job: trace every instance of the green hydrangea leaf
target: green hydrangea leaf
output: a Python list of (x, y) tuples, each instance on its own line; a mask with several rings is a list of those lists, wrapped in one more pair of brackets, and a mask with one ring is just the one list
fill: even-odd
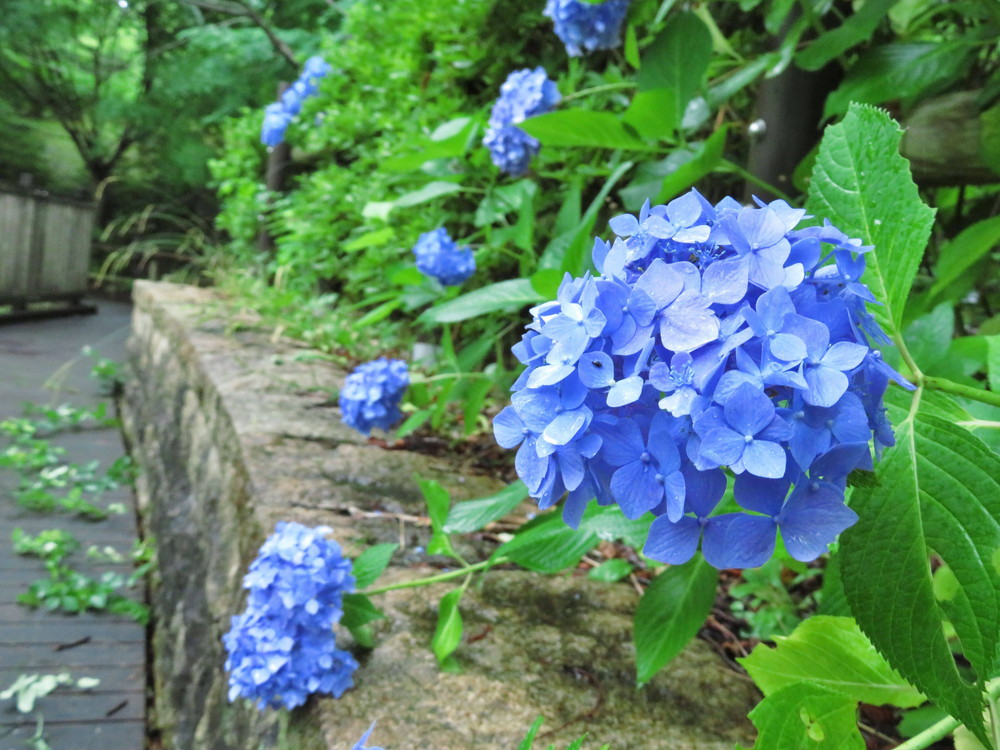
[(449, 592), (442, 597), (439, 604), (439, 611), (436, 629), (432, 642), (432, 650), (440, 665), (444, 666), (449, 658), (460, 644), (463, 630), (463, 621), (458, 606), (464, 592), (464, 588), (458, 588)]
[(842, 693), (809, 683), (795, 683), (784, 687), (769, 695), (749, 713), (749, 717), (759, 732), (753, 750), (864, 750), (866, 746), (856, 724), (856, 702)]
[(451, 508), (444, 523), (443, 530), (447, 533), (466, 533), (482, 529), (486, 524), (499, 519), (513, 511), (528, 495), (527, 488), (521, 480), (516, 480), (502, 490), (487, 497), (458, 503)]
[(674, 93), (674, 110), (669, 116), (669, 122), (681, 123), (688, 103), (701, 86), (712, 55), (712, 39), (710, 31), (693, 12), (674, 13), (665, 28), (644, 51), (638, 76), (639, 90), (643, 92), (664, 87)]
[(585, 147), (615, 149), (648, 150), (652, 148), (631, 132), (617, 116), (611, 113), (580, 109), (567, 109), (547, 113), (532, 117), (519, 124), (520, 128), (546, 146), (565, 147)]
[(510, 279), (485, 286), (430, 308), (418, 317), (419, 322), (438, 323), (457, 322), (476, 317), (484, 314), (501, 310), (512, 312), (527, 305), (537, 303), (543, 299), (533, 287), (529, 279)]
[(493, 554), (493, 560), (502, 556), (531, 571), (552, 574), (576, 566), (584, 555), (598, 543), (598, 536), (584, 528), (574, 529), (566, 525), (559, 512), (543, 515), (524, 525), (513, 539), (500, 546)]
[(852, 104), (843, 122), (826, 128), (813, 171), (806, 209), (818, 219), (826, 219), (851, 237), (858, 238), (876, 249), (866, 254), (867, 269), (862, 279), (882, 304), (871, 308), (877, 320), (890, 334), (900, 331), (905, 304), (931, 231), (934, 214), (920, 199), (905, 159), (899, 155), (901, 129), (885, 112), (872, 106)]
[(634, 639), (636, 651), (637, 679), (640, 684), (646, 683), (679, 653), (697, 633), (711, 609), (714, 601), (719, 572), (699, 556), (689, 562), (678, 566), (671, 566), (655, 578), (640, 600), (634, 615)]
[(393, 543), (385, 543), (372, 546), (356, 558), (352, 564), (352, 572), (355, 578), (355, 585), (357, 589), (363, 589), (368, 587), (380, 576), (387, 566), (398, 545)]
[[(895, 418), (897, 446), (888, 450), (877, 468), (878, 488), (855, 488), (850, 505), (860, 516), (857, 524), (842, 534), (840, 555), (843, 586), (857, 623), (888, 662), (916, 687), (983, 739), (983, 681), (995, 672), (1000, 634), (996, 626), (1000, 613), (1000, 458), (970, 432), (922, 409), (922, 393), (918, 392), (907, 412), (890, 403), (889, 414)], [(933, 552), (948, 564), (960, 585), (948, 602), (936, 599), (929, 560)], [(971, 683), (958, 671), (942, 621), (949, 620), (960, 640), (962, 651), (978, 678)]]
[(927, 699), (886, 663), (850, 617), (834, 617), (817, 615), (800, 623), (789, 637), (775, 636), (776, 649), (760, 643), (748, 657), (739, 660), (765, 695), (769, 695), (787, 686), (800, 682), (814, 683), (842, 693), (853, 700), (877, 705), (890, 704), (905, 708), (919, 705)]

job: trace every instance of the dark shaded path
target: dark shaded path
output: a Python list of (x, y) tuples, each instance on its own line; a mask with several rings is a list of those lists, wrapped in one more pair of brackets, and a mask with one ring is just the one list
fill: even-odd
[[(141, 750), (145, 745), (145, 628), (126, 617), (104, 613), (72, 616), (27, 609), (14, 602), (32, 581), (47, 575), (40, 559), (15, 556), (9, 534), (17, 526), (32, 534), (48, 528), (66, 528), (80, 541), (80, 549), (67, 560), (71, 566), (85, 572), (110, 569), (87, 559), (85, 552), (90, 545), (110, 546), (127, 555), (136, 537), (134, 502), (130, 488), (124, 487), (105, 493), (98, 504), (124, 503), (129, 511), (95, 523), (62, 514), (44, 515), (22, 510), (9, 494), (18, 477), (10, 470), (0, 469), (0, 692), (22, 675), (68, 672), (73, 678), (94, 677), (101, 683), (91, 691), (62, 688), (39, 701), (34, 715), (17, 714), (13, 700), (0, 701), (0, 750), (25, 750), (25, 741), (35, 733), (38, 712), (44, 718), (44, 737), (53, 750)], [(100, 384), (89, 375), (93, 362), (80, 354), (86, 344), (108, 359), (123, 361), (131, 307), (121, 303), (99, 302), (97, 315), (0, 325), (0, 419), (22, 415), (22, 402), (92, 406), (107, 398), (100, 394)], [(66, 448), (66, 460), (76, 463), (98, 460), (102, 469), (125, 453), (117, 428), (101, 428), (61, 434), (52, 441)], [(127, 575), (128, 565), (117, 568)]]

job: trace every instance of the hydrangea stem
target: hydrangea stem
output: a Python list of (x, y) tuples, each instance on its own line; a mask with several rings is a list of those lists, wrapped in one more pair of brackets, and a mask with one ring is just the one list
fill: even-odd
[[(894, 750), (922, 750), (947, 736), (962, 724), (961, 722), (949, 716), (943, 719), (902, 743), (896, 746)], [(991, 717), (996, 721), (996, 702), (1000, 696), (1000, 681), (995, 681), (987, 692), (987, 699), (990, 709)], [(994, 725), (992, 729), (995, 745), (998, 727)]]
[(634, 82), (616, 82), (587, 88), (573, 93), (562, 98), (561, 102), (565, 102), (591, 95), (608, 91), (636, 88), (637, 84)]
[(929, 376), (923, 373), (912, 357), (901, 335), (896, 334), (892, 338), (904, 361), (911, 372), (914, 383), (918, 388), (926, 387), (957, 396), (974, 400), (991, 405), (1000, 407), (1000, 393), (993, 391), (963, 385), (944, 378)]
[(1000, 393), (958, 384), (943, 378), (924, 376), (923, 384), (930, 388), (962, 397), (967, 398), (991, 405), (1000, 407)]
[(470, 574), (483, 569), (508, 562), (508, 558), (502, 556), (497, 558), (484, 561), (432, 576), (391, 584), (362, 592), (366, 595), (370, 596), (394, 590), (419, 587), (449, 580)]

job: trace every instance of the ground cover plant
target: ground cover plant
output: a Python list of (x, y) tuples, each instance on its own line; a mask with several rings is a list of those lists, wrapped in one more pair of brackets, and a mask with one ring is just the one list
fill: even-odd
[[(955, 732), (955, 742), (997, 747), (996, 692), (1000, 590), (1000, 464), (997, 454), (1000, 319), (996, 312), (997, 158), (987, 136), (997, 116), (997, 10), (987, 3), (866, 2), (853, 11), (823, 2), (662, 3), (646, 1), (507, 3), (505, 24), (492, 24), (498, 5), (482, 3), (357, 3), (324, 58), (332, 68), (282, 131), (295, 171), (280, 189), (260, 189), (274, 133), (261, 110), (229, 125), (228, 149), (215, 163), (236, 270), (224, 279), (280, 330), (300, 336), (352, 370), (338, 399), (346, 423), (365, 433), (397, 427), (388, 439), (490, 434), (515, 454), (516, 481), (496, 496), (453, 505), (440, 485), (418, 478), (434, 531), (427, 552), (454, 558), (454, 571), (382, 588), (375, 582), (395, 550), (382, 544), (347, 564), (321, 530), (279, 526), (255, 565), (284, 549), (265, 579), (249, 572), (250, 606), (227, 637), (234, 697), (292, 708), (313, 690), (338, 695), (349, 686), (354, 657), (336, 647), (329, 626), (339, 619), (362, 648), (378, 648), (367, 625), (380, 615), (372, 598), (389, 589), (454, 579), (461, 583), (442, 599), (432, 649), (443, 669), (459, 668), (462, 594), (491, 566), (514, 564), (545, 575), (582, 567), (611, 582), (639, 573), (647, 586), (635, 613), (636, 681), (644, 684), (699, 632), (722, 582), (744, 631), (777, 643), (758, 646), (740, 662), (765, 695), (752, 714), (760, 749), (888, 747), (857, 706), (894, 706), (887, 728), (907, 749), (929, 747)], [(528, 495), (544, 510), (483, 561), (466, 562), (449, 539), (503, 517)], [(978, 128), (972, 156), (914, 150), (913, 139), (955, 113), (958, 101)], [(315, 596), (295, 582), (303, 565), (332, 574), (330, 596)], [(812, 97), (814, 113), (781, 114), (761, 102), (784, 85), (788, 102)], [(302, 650), (321, 651), (337, 673), (301, 674)], [(787, 145), (786, 165), (761, 163), (764, 138)], [(638, 555), (593, 555), (600, 541), (633, 548)], [(785, 134), (806, 131), (804, 147)]]

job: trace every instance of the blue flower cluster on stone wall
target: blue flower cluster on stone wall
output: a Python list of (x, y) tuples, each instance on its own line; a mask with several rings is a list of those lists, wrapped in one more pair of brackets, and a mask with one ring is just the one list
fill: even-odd
[[(714, 205), (693, 190), (671, 202), (612, 219), (613, 243), (596, 239), (592, 256), (600, 276), (565, 277), (555, 300), (532, 308), (533, 321), (513, 352), (527, 368), (513, 386), (512, 403), (494, 419), (494, 434), (502, 447), (517, 448), (516, 471), (544, 509), (569, 492), (563, 515), (575, 527), (591, 497), (603, 504), (617, 503), (628, 518), (656, 514), (643, 552), (653, 559), (678, 565), (693, 557), (700, 543), (706, 560), (719, 568), (760, 566), (772, 555), (779, 530), (790, 555), (804, 562), (816, 558), (857, 516), (843, 503), (847, 477), (854, 469), (871, 469), (870, 438), (878, 450), (894, 441), (881, 399), (890, 379), (908, 386), (868, 342), (889, 343), (865, 305), (876, 301), (860, 279), (868, 249), (829, 224), (796, 229), (805, 212), (780, 201), (746, 208), (729, 197)], [(742, 511), (712, 515), (728, 487), (724, 466), (735, 476), (734, 496)]]
[(350, 654), (336, 647), (333, 626), (342, 616), (342, 596), (355, 588), (350, 561), (342, 557), (339, 544), (324, 537), (332, 531), (327, 527), (310, 528), (300, 524), (280, 522), (262, 546), (242, 583), (249, 592), (246, 611), (232, 618), (230, 631), (222, 637), (228, 654), (225, 666), (230, 675), (229, 701), (240, 697), (255, 700), (259, 708), (301, 706), (311, 693), (324, 693), (339, 697), (353, 685), (352, 675), (359, 665)]
[(344, 423), (367, 436), (373, 427), (388, 430), (402, 417), (399, 405), (409, 382), (408, 365), (403, 361), (383, 357), (359, 366), (347, 377), (339, 396), (339, 405)]

